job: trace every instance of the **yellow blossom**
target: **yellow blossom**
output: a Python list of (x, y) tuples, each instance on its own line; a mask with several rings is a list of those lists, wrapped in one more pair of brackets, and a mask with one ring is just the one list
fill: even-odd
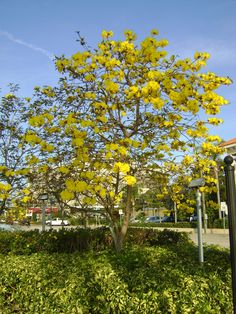
[(72, 200), (74, 197), (74, 193), (70, 191), (66, 190), (65, 190), (61, 192), (60, 195), (62, 199), (62, 200), (66, 201), (68, 200)]
[(83, 146), (84, 142), (84, 139), (82, 138), (76, 138), (72, 140), (72, 145), (77, 146)]
[(104, 30), (102, 32), (102, 38), (106, 39), (113, 36), (113, 32), (112, 31), (108, 31)]
[(119, 85), (118, 84), (113, 82), (114, 81), (105, 81), (104, 84), (107, 92), (113, 94), (117, 93), (119, 89)]
[(75, 181), (74, 190), (74, 191), (78, 192), (82, 192), (87, 190), (88, 188), (88, 184), (86, 182), (78, 180), (79, 181)]
[(99, 195), (103, 198), (105, 198), (106, 194), (106, 190), (103, 188), (101, 189), (100, 190)]
[(64, 166), (59, 167), (58, 169), (61, 173), (68, 174), (70, 170), (66, 167)]
[(4, 184), (0, 182), (0, 191), (8, 191), (13, 187), (9, 184)]
[(156, 35), (160, 34), (159, 33), (157, 29), (152, 29), (151, 32), (151, 34), (156, 36)]
[(119, 171), (123, 173), (126, 173), (130, 171), (130, 166), (126, 163), (118, 162), (114, 164), (113, 171), (115, 172), (119, 172)]
[(218, 124), (223, 123), (223, 119), (217, 118), (208, 118), (208, 122), (213, 125), (220, 125)]
[(136, 178), (134, 176), (128, 175), (124, 177), (125, 182), (126, 180), (127, 185), (134, 185), (136, 182)]

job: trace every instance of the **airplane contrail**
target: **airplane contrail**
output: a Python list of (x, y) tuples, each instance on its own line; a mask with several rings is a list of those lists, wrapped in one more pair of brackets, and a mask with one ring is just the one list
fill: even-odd
[(5, 31), (0, 30), (0, 36), (3, 36), (7, 38), (11, 41), (18, 44), (22, 45), (28, 48), (38, 52), (46, 56), (51, 60), (53, 60), (54, 59), (54, 55), (50, 52), (42, 48), (36, 46), (32, 44), (26, 42), (18, 38), (14, 37), (15, 36), (10, 33)]

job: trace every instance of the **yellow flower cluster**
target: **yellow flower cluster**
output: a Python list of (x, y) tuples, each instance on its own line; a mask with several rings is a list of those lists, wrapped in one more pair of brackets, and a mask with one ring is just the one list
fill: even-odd
[(197, 52), (194, 54), (194, 58), (197, 59), (201, 59), (206, 60), (210, 58), (210, 54), (206, 52)]
[(106, 39), (113, 36), (113, 32), (112, 31), (108, 31), (104, 30), (102, 32), (102, 38)]
[(12, 186), (9, 184), (5, 184), (0, 182), (0, 191), (7, 191), (11, 190)]
[(32, 145), (38, 144), (42, 141), (41, 140), (34, 132), (30, 131), (26, 133), (25, 138), (26, 142), (27, 142)]
[(129, 185), (134, 185), (136, 182), (137, 181), (135, 177), (130, 175), (128, 175), (124, 177), (124, 179), (128, 186)]
[(212, 143), (207, 142), (203, 142), (201, 146), (202, 148), (203, 153), (205, 153), (207, 155), (211, 155), (212, 153), (217, 154), (221, 153), (221, 148), (217, 146), (212, 144)]
[(74, 193), (70, 191), (66, 190), (63, 190), (60, 194), (62, 200), (67, 201), (72, 200), (74, 197)]
[(213, 142), (217, 142), (219, 143), (223, 140), (218, 136), (217, 135), (215, 136), (211, 135), (213, 136), (208, 136), (206, 137), (206, 141)]
[(193, 163), (194, 160), (193, 159), (191, 156), (186, 155), (183, 159), (182, 161), (183, 165), (188, 166), (192, 163)]
[(42, 151), (48, 152), (52, 152), (55, 148), (53, 145), (48, 143), (44, 141), (42, 141), (38, 144), (40, 144)]
[(216, 126), (222, 123), (223, 123), (223, 119), (219, 118), (208, 118), (208, 122), (213, 125), (217, 125)]
[(50, 123), (53, 119), (53, 115), (49, 114), (50, 113), (45, 113), (45, 114), (33, 117), (32, 116), (29, 120), (29, 124), (32, 126), (37, 127), (43, 126), (42, 125)]
[(55, 62), (55, 66), (56, 64), (57, 69), (60, 73), (64, 71), (63, 70), (69, 65), (69, 60), (64, 58), (65, 59), (59, 59)]
[(55, 94), (52, 87), (50, 86), (48, 86), (42, 89), (42, 93), (49, 97), (54, 97), (55, 95)]
[(11, 100), (16, 98), (16, 96), (14, 94), (10, 93), (8, 94), (7, 94), (3, 97), (6, 98), (7, 100)]
[(105, 88), (107, 92), (111, 94), (115, 94), (117, 93), (119, 89), (119, 85), (116, 83), (112, 81), (108, 81), (108, 80), (104, 82)]
[(87, 190), (88, 188), (88, 184), (86, 182), (79, 180), (75, 180), (75, 181), (71, 179), (65, 181), (66, 186), (69, 191), (78, 192), (83, 192)]
[(130, 166), (126, 163), (118, 162), (114, 164), (113, 171), (117, 173), (117, 172), (128, 173), (130, 170)]
[(69, 168), (65, 167), (66, 166), (62, 166), (58, 168), (59, 172), (66, 174), (68, 174), (70, 172)]

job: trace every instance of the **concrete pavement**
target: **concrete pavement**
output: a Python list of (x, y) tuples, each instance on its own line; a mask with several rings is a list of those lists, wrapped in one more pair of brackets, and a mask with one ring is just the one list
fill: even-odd
[[(229, 242), (229, 234), (219, 233), (208, 233), (204, 234), (204, 232), (202, 236), (203, 240), (203, 244), (209, 244), (218, 245), (221, 247), (228, 248), (230, 247)], [(192, 232), (188, 235), (190, 235), (190, 239), (194, 241), (194, 243), (198, 244), (198, 237), (197, 232)]]

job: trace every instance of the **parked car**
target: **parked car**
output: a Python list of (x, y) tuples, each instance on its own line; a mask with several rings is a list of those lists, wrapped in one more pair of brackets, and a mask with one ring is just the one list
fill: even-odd
[(53, 218), (52, 220), (48, 220), (46, 221), (46, 225), (57, 226), (65, 225), (66, 226), (70, 225), (69, 221), (67, 220), (63, 220), (59, 218)]
[(161, 222), (161, 218), (158, 216), (150, 216), (146, 218), (145, 223), (160, 223)]
[(167, 222), (171, 223), (175, 222), (175, 218), (172, 216), (165, 216), (161, 218), (161, 222)]
[(190, 222), (195, 221), (199, 220), (198, 219), (197, 215), (195, 214), (191, 216), (190, 216), (189, 220)]
[(0, 231), (6, 231), (13, 232), (21, 230), (18, 226), (14, 226), (10, 224), (0, 223)]

